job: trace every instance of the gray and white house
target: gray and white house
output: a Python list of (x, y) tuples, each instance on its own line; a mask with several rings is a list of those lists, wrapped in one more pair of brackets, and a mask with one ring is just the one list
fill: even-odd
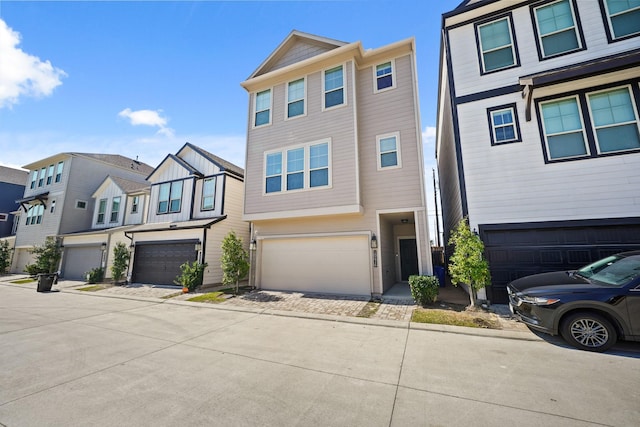
[(439, 172), (445, 241), (460, 219), (466, 216), (485, 244), (493, 282), (486, 296), (493, 302), (506, 302), (505, 284), (513, 279), (531, 273), (575, 268), (611, 253), (640, 247), (640, 3), (636, 1), (601, 0), (546, 0), (540, 1), (506, 0), (467, 0), (443, 16), (438, 105), (436, 152)]

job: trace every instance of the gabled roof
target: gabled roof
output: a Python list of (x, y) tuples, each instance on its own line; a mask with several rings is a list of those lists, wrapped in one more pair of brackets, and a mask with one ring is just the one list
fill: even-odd
[(211, 153), (206, 150), (187, 142), (178, 152), (177, 155), (179, 156), (182, 151), (186, 148), (190, 148), (209, 160), (210, 161), (223, 171), (229, 172), (240, 177), (244, 177), (244, 169), (239, 167), (234, 164), (219, 157)]
[(109, 164), (124, 169), (130, 169), (138, 171), (142, 174), (146, 175), (152, 172), (153, 168), (145, 163), (121, 155), (115, 154), (91, 153), (66, 152), (54, 155), (23, 166), (24, 169), (32, 170), (47, 164), (55, 163), (57, 161), (62, 160), (66, 157), (80, 157)]
[(168, 154), (153, 171), (149, 175), (146, 179), (150, 181), (152, 176), (163, 167), (166, 163), (170, 162), (174, 162), (188, 171), (190, 175), (200, 176), (204, 175), (202, 173), (182, 159), (172, 154)]
[(108, 181), (112, 182), (120, 188), (124, 194), (129, 194), (150, 192), (150, 183), (143, 179), (138, 180), (132, 179), (125, 179), (120, 177), (109, 175), (103, 181), (92, 195), (92, 197), (97, 197), (100, 192), (104, 191), (104, 187)]
[(282, 60), (295, 44), (302, 43), (314, 46), (318, 48), (318, 54), (324, 52), (343, 46), (348, 44), (348, 43), (295, 30), (294, 29), (267, 58), (247, 79), (250, 79), (260, 75), (291, 64), (294, 62), (286, 61), (282, 62)]
[(28, 171), (12, 168), (4, 166), (0, 166), (0, 182), (8, 183), (13, 184), (25, 186), (29, 173)]

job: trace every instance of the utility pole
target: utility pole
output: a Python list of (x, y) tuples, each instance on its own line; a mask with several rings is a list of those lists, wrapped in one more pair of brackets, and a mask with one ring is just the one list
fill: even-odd
[(436, 232), (437, 230), (436, 239), (436, 244), (439, 248), (440, 246), (440, 233), (439, 222), (437, 194), (437, 189), (435, 173), (435, 169), (432, 169), (433, 176), (434, 194), (435, 209), (436, 223)]

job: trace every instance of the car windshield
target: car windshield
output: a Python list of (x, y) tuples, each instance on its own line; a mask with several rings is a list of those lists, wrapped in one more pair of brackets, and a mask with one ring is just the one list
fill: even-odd
[(608, 285), (621, 286), (640, 276), (640, 255), (626, 257), (620, 256), (612, 256), (602, 259), (584, 267), (576, 272), (576, 273), (593, 281), (601, 282)]

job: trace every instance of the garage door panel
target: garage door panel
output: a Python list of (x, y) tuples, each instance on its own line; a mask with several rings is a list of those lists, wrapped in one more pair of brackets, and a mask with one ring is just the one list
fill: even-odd
[(261, 285), (262, 289), (287, 290), (305, 292), (317, 292), (367, 295), (371, 294), (368, 240), (366, 236), (295, 238), (265, 239), (262, 244), (261, 257)]
[(90, 247), (66, 247), (64, 253), (64, 267), (61, 276), (68, 280), (86, 280), (86, 273), (95, 268), (100, 268), (102, 261), (102, 249), (98, 246), (94, 246)]
[(163, 244), (137, 244), (135, 248), (135, 252), (132, 281), (140, 283), (161, 284), (174, 284), (174, 281), (180, 273), (180, 266), (185, 262), (191, 262), (197, 260), (197, 253), (192, 242), (187, 243)]

